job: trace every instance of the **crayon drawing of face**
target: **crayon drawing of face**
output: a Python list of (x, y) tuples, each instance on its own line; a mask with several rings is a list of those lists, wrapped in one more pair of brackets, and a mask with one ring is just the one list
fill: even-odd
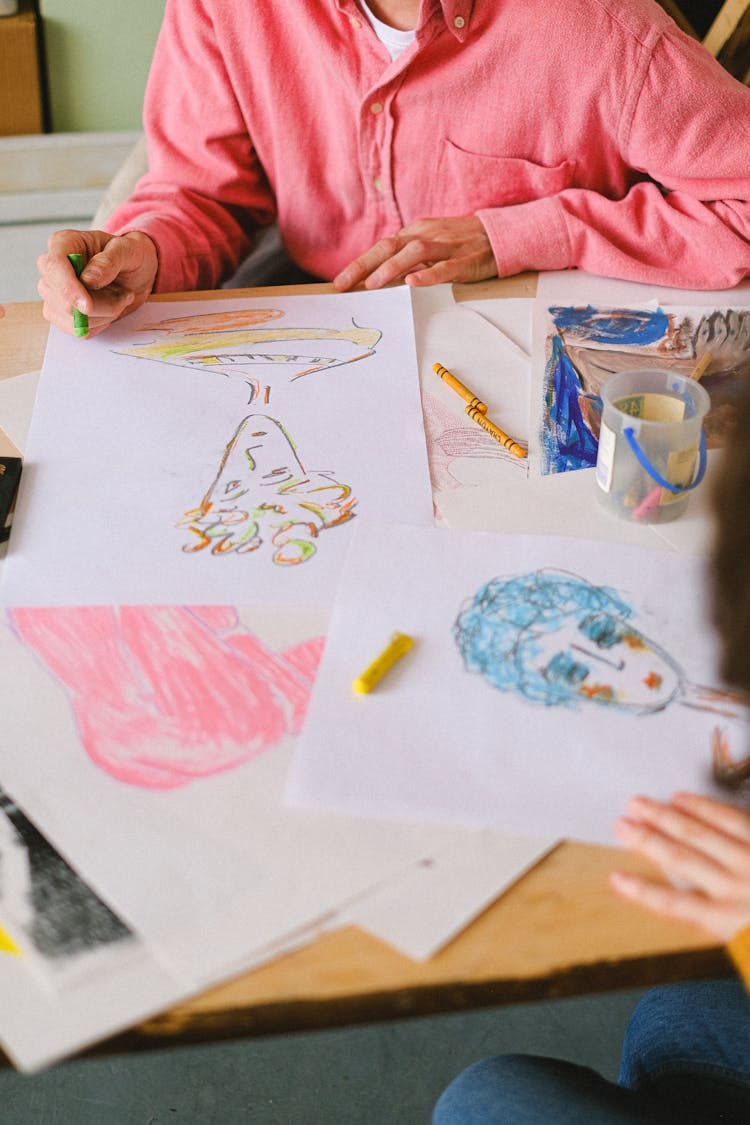
[(482, 587), (460, 613), (452, 631), (467, 670), (482, 673), (496, 689), (515, 692), (530, 702), (568, 706), (589, 703), (644, 715), (662, 709), (682, 693), (682, 671), (669, 654), (633, 627), (629, 620), (633, 610), (610, 589), (595, 586), (574, 575), (558, 571), (542, 570), (513, 578), (494, 579)]
[(210, 547), (212, 555), (255, 552), (267, 540), (270, 544), (273, 562), (293, 566), (304, 562), (315, 554), (319, 532), (351, 520), (356, 502), (348, 485), (335, 481), (331, 473), (319, 471), (307, 472), (298, 458), (295, 443), (279, 421), (262, 414), (254, 414), (243, 419), (225, 449), (217, 474), (198, 507), (186, 513), (177, 526), (188, 527), (197, 539), (183, 548), (189, 554)]
[(571, 699), (588, 700), (635, 712), (661, 710), (681, 691), (679, 671), (668, 656), (619, 617), (608, 613), (594, 613), (566, 624), (559, 631), (539, 634), (530, 638), (529, 649), (537, 648), (537, 655), (530, 656), (537, 670), (547, 681), (564, 687), (569, 691)]

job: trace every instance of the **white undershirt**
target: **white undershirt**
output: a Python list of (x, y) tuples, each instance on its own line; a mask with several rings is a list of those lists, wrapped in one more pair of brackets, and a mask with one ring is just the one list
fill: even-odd
[(416, 30), (398, 30), (384, 23), (373, 14), (365, 0), (360, 0), (364, 13), (373, 27), (378, 38), (384, 45), (388, 51), (393, 61), (414, 41)]

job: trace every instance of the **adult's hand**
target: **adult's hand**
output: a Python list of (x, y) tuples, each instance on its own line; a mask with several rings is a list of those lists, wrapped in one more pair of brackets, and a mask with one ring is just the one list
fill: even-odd
[(750, 816), (736, 807), (694, 794), (678, 793), (665, 803), (638, 796), (628, 803), (625, 814), (615, 825), (616, 834), (627, 846), (656, 863), (668, 878), (677, 880), (677, 885), (669, 886), (623, 872), (614, 872), (609, 881), (619, 894), (660, 914), (697, 924), (725, 942), (750, 923)]
[(481, 222), (475, 215), (453, 218), (433, 218), (417, 220), (397, 233), (381, 240), (347, 266), (332, 282), (338, 290), (350, 290), (361, 283), (368, 289), (375, 289), (403, 279), (407, 285), (419, 287), (448, 282), (473, 282), (496, 276), (497, 267), (487, 235)]
[[(49, 239), (47, 251), (40, 256), (37, 263), (40, 273), (38, 292), (44, 303), (44, 316), (62, 331), (74, 335), (73, 306), (89, 317), (89, 337), (100, 333), (119, 317), (138, 308), (151, 293), (157, 272), (158, 257), (155, 245), (150, 237), (141, 232), (130, 232), (118, 237), (101, 231), (62, 230), (54, 233)], [(68, 258), (69, 253), (81, 253), (86, 263), (79, 280)]]

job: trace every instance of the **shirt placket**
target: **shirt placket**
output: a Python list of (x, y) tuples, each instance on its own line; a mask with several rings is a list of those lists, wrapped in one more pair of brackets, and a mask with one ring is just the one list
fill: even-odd
[[(359, 157), (365, 203), (373, 218), (373, 224), (396, 231), (403, 225), (403, 218), (396, 199), (396, 179), (399, 171), (394, 162), (395, 116), (395, 102), (403, 82), (408, 80), (401, 59), (389, 73), (386, 81), (374, 82), (360, 103), (358, 141)], [(417, 33), (417, 42), (421, 47), (445, 24), (445, 16), (437, 0), (433, 0), (432, 7), (424, 12), (425, 18)], [(360, 11), (348, 0), (336, 0), (337, 6), (346, 16), (354, 33), (359, 36), (371, 31)], [(467, 19), (458, 11), (470, 11), (472, 0), (452, 0), (446, 7), (451, 9), (451, 23), (458, 38), (464, 38)]]
[(386, 85), (372, 88), (360, 105), (359, 138), (360, 166), (363, 171), (363, 187), (366, 195), (368, 207), (382, 219), (387, 226), (396, 229), (403, 224), (396, 201), (393, 179), (394, 103), (396, 88)]

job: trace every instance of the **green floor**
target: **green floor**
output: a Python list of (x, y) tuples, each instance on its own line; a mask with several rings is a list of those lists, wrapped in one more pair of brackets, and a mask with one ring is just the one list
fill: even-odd
[(441, 1090), (459, 1070), (476, 1059), (504, 1051), (524, 1051), (567, 1058), (594, 1067), (608, 1077), (616, 1077), (621, 1042), (626, 1022), (641, 991), (491, 1009), (473, 1013), (405, 1020), (355, 1028), (248, 1040), (221, 1045), (72, 1061), (31, 1077), (8, 1070), (0, 1071), (0, 1125), (299, 1125), (429, 1125), (431, 1108)]

